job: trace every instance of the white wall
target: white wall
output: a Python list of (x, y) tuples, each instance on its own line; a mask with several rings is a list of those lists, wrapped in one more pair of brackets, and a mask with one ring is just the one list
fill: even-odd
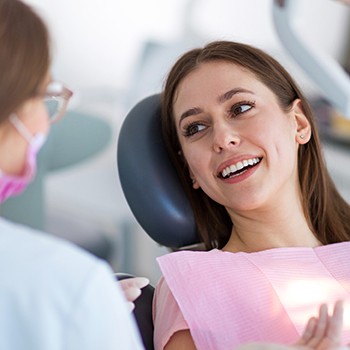
[[(194, 31), (204, 40), (224, 38), (248, 42), (275, 52), (281, 52), (281, 47), (273, 28), (271, 14), (272, 0), (206, 0), (192, 1), (192, 14), (186, 14), (186, 0), (130, 0), (126, 1), (108, 0), (26, 0), (32, 4), (45, 16), (53, 34), (55, 47), (54, 74), (77, 90), (116, 89), (123, 89), (127, 86), (139, 53), (143, 40), (152, 39), (165, 42), (182, 39), (187, 40), (188, 33), (182, 33), (185, 18), (190, 17)], [(348, 32), (346, 27), (349, 12), (346, 6), (331, 0), (293, 0), (300, 2), (300, 31), (308, 40), (336, 57), (340, 57)]]

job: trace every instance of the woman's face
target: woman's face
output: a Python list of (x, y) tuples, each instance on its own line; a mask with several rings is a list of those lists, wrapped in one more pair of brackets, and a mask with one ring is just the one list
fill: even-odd
[(226, 207), (229, 213), (257, 209), (273, 203), (279, 203), (282, 198), (288, 201), (293, 196), (299, 196), (297, 169), (297, 152), (299, 144), (307, 142), (310, 135), (309, 125), (301, 109), (299, 100), (294, 101), (292, 109), (287, 113), (282, 110), (274, 94), (249, 71), (229, 62), (217, 61), (202, 64), (182, 81), (178, 87), (173, 108), (176, 127), (183, 154), (188, 164), (191, 176), (194, 180), (194, 188), (201, 188), (211, 198)]
[[(0, 151), (1, 155), (0, 164), (0, 169), (7, 174), (16, 175), (20, 175), (23, 171), (25, 165), (27, 152), (29, 146), (28, 142), (15, 128), (8, 119), (0, 125)], [(40, 95), (29, 99), (22, 104), (16, 112), (17, 117), (18, 117), (32, 136), (39, 133), (47, 134), (49, 131), (49, 121), (47, 108), (45, 106), (43, 96)], [(43, 84), (42, 92), (45, 92), (49, 79), (48, 77)]]

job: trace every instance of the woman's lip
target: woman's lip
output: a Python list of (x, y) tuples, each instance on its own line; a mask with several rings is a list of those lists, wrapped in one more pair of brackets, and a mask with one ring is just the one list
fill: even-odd
[(243, 181), (255, 173), (255, 172), (259, 167), (261, 163), (261, 159), (260, 162), (256, 164), (252, 167), (250, 167), (246, 169), (242, 172), (232, 177), (227, 178), (219, 177), (221, 181), (223, 181), (228, 184), (234, 184)]
[(242, 161), (251, 159), (256, 158), (262, 159), (262, 157), (257, 155), (247, 154), (243, 154), (245, 155), (241, 155), (238, 157), (234, 157), (227, 160), (220, 164), (217, 171), (217, 176), (220, 177), (223, 170), (228, 167)]

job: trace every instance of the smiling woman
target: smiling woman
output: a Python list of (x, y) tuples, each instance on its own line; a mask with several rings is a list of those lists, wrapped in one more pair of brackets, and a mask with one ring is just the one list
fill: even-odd
[[(301, 336), (309, 318), (316, 314), (320, 303), (334, 303), (337, 299), (349, 300), (350, 271), (347, 266), (347, 257), (350, 253), (350, 208), (336, 189), (325, 166), (316, 126), (307, 100), (292, 78), (280, 64), (261, 50), (239, 43), (223, 41), (210, 43), (206, 47), (189, 51), (179, 59), (169, 73), (162, 96), (162, 125), (168, 151), (192, 205), (199, 234), (209, 252), (180, 252), (167, 255), (158, 259), (163, 275), (157, 287), (154, 304), (155, 338), (156, 349), (230, 349), (247, 342), (274, 342), (284, 344), (296, 343)], [(296, 296), (305, 291), (305, 282), (313, 279), (329, 290), (319, 298), (290, 299), (285, 291), (292, 285)], [(350, 342), (350, 329), (346, 328), (342, 340)]]

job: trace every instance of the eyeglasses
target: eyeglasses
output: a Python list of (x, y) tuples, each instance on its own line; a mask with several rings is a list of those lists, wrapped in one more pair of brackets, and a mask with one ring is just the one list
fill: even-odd
[(61, 83), (56, 81), (52, 81), (48, 86), (46, 92), (44, 96), (44, 102), (46, 106), (49, 116), (50, 122), (53, 123), (57, 122), (58, 120), (62, 118), (66, 110), (67, 106), (69, 100), (74, 93), (66, 87)]

